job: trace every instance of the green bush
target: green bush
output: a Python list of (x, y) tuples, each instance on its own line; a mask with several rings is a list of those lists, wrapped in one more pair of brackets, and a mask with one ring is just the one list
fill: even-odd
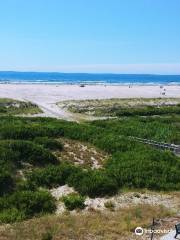
[[(11, 195), (0, 198), (0, 212), (2, 212), (1, 218), (0, 220), (7, 219), (7, 221), (10, 221), (10, 219), (16, 219), (16, 214), (18, 219), (20, 216), (24, 216), (22, 217), (26, 219), (34, 216), (38, 216), (43, 214), (50, 213), (54, 212), (56, 208), (54, 199), (49, 192), (43, 191), (34, 191), (36, 192), (28, 191), (23, 191), (21, 192), (16, 192)], [(9, 212), (9, 217), (8, 215)]]
[[(41, 146), (29, 141), (15, 140), (6, 140), (4, 141), (0, 141), (0, 147), (1, 145), (4, 149), (5, 153), (1, 152), (0, 155), (6, 159), (10, 159), (8, 158), (12, 159), (10, 160), (19, 165), (20, 165), (24, 162), (25, 162), (36, 165), (44, 165), (52, 163), (52, 164), (56, 164), (57, 162), (57, 160), (55, 156), (49, 151)], [(8, 154), (6, 153), (7, 151), (8, 153)]]
[(57, 126), (53, 123), (54, 124), (49, 123), (48, 125), (48, 120), (44, 121), (43, 119), (40, 119), (40, 124), (33, 124), (34, 120), (35, 121), (39, 119), (31, 119), (23, 120), (22, 118), (8, 117), (1, 117), (2, 120), (0, 126), (0, 139), (15, 139), (32, 140), (37, 137), (59, 137), (64, 135), (64, 131), (62, 127), (61, 126)]
[(0, 223), (11, 223), (24, 220), (25, 218), (26, 220), (26, 218), (23, 212), (20, 211), (15, 208), (11, 208), (13, 209), (6, 209), (0, 212)]
[(63, 144), (59, 141), (51, 138), (45, 137), (36, 137), (34, 140), (34, 142), (41, 145), (45, 148), (52, 150), (57, 150), (61, 151), (63, 148)]
[(13, 124), (7, 124), (1, 128), (0, 138), (3, 139), (24, 139), (24, 140), (28, 139), (32, 139), (36, 137), (37, 136), (45, 136), (46, 134), (44, 129), (39, 127), (21, 126), (23, 125), (17, 126)]
[(0, 106), (0, 114), (2, 113), (4, 113), (2, 114), (7, 113), (7, 109), (4, 107)]
[(173, 113), (180, 114), (180, 106), (178, 105), (176, 106), (147, 106), (139, 107), (133, 108), (135, 107), (129, 108), (123, 108), (116, 110), (115, 111), (115, 115), (118, 116), (133, 116), (140, 115), (144, 116), (159, 115), (169, 114)]
[(31, 173), (27, 175), (27, 182), (29, 187), (32, 188), (35, 186), (38, 187), (46, 187), (50, 188), (55, 187), (66, 184), (75, 188), (80, 194), (85, 195), (92, 197), (102, 196), (107, 195), (112, 195), (118, 191), (118, 186), (116, 182), (108, 176), (105, 171), (97, 170), (84, 170), (80, 167), (77, 167), (70, 164), (64, 163), (57, 166), (49, 166), (45, 168), (36, 170)]
[(104, 206), (108, 209), (112, 211), (114, 211), (115, 207), (115, 206), (114, 202), (110, 201), (108, 201), (104, 203)]
[(107, 176), (106, 172), (104, 172), (100, 170), (89, 170), (88, 172), (86, 171), (76, 172), (71, 175), (68, 179), (68, 184), (73, 187), (82, 195), (87, 195), (91, 197), (98, 197), (108, 195), (112, 195), (118, 192), (118, 186), (115, 180)]
[(53, 238), (53, 233), (50, 231), (48, 231), (42, 235), (42, 240), (52, 240)]
[(68, 178), (75, 172), (81, 171), (79, 168), (72, 165), (65, 163), (63, 163), (58, 166), (56, 166), (50, 165), (45, 168), (41, 169), (34, 170), (33, 172), (28, 174), (27, 177), (27, 181), (29, 186), (37, 186), (46, 187), (50, 188), (55, 187), (66, 184)]
[(67, 209), (71, 211), (75, 209), (83, 209), (85, 208), (85, 204), (84, 203), (85, 199), (84, 197), (79, 195), (75, 193), (71, 193), (73, 194), (70, 194), (66, 196), (63, 197), (62, 200), (64, 203)]
[(0, 168), (0, 196), (2, 196), (9, 193), (13, 191), (15, 185), (14, 180), (11, 175), (11, 172), (8, 171), (2, 168)]
[(119, 186), (119, 187), (138, 188), (145, 188), (157, 190), (169, 190), (167, 189), (176, 190), (180, 190), (180, 183), (179, 185), (180, 180), (179, 175), (180, 177), (180, 163), (177, 158), (175, 158), (173, 154), (169, 152), (160, 152), (159, 150), (153, 149), (149, 147), (142, 150), (131, 151), (123, 153), (121, 152), (114, 154), (112, 158), (107, 163), (106, 168), (109, 173), (108, 173), (111, 178), (116, 180)]

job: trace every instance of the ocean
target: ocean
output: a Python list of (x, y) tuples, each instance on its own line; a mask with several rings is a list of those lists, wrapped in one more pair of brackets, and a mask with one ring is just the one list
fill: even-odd
[(157, 84), (162, 85), (180, 85), (180, 75), (164, 75), (142, 74), (102, 74), (80, 73), (69, 73), (47, 72), (22, 72), (4, 71), (0, 71), (0, 83), (32, 83), (61, 84), (103, 84), (126, 85), (132, 84), (141, 85), (153, 85)]

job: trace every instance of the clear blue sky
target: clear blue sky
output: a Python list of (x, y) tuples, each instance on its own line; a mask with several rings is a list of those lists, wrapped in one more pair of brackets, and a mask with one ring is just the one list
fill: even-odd
[(79, 72), (136, 72), (163, 73), (180, 73), (180, 0), (2, 0), (0, 3), (0, 70), (33, 70)]

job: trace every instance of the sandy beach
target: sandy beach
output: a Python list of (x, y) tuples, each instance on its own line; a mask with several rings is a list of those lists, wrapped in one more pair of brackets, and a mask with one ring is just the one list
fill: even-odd
[[(81, 87), (78, 85), (61, 85), (39, 84), (0, 84), (0, 98), (10, 98), (27, 101), (30, 101), (38, 105), (44, 112), (43, 116), (47, 116), (71, 120), (72, 116), (71, 113), (67, 112), (63, 109), (59, 108), (55, 103), (65, 100), (72, 100), (95, 99), (123, 98), (161, 98), (159, 97), (168, 98), (180, 98), (180, 85), (169, 85), (162, 88), (158, 85), (146, 85), (142, 86), (136, 85), (130, 87), (122, 85), (86, 85), (85, 87)], [(165, 92), (165, 95), (162, 95), (162, 92)]]

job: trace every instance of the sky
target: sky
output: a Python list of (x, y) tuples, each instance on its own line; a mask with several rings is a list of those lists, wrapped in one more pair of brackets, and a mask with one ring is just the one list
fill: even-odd
[(49, 71), (72, 72), (87, 72), (138, 73), (180, 74), (180, 0), (26, 0), (0, 0), (0, 70), (31, 71)]

